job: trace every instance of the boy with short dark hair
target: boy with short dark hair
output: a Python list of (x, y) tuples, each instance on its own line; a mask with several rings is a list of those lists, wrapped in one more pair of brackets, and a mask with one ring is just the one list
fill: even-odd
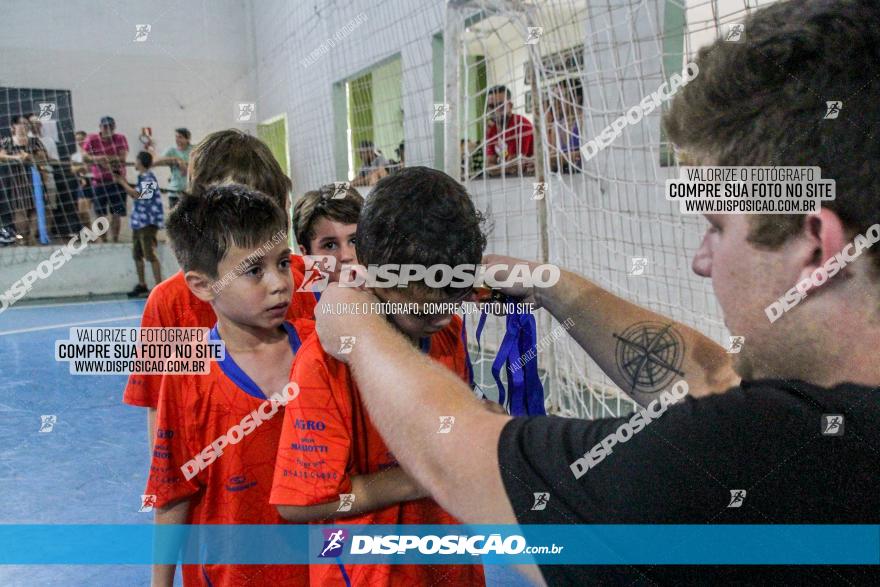
[(150, 262), (156, 285), (162, 282), (160, 261), (156, 253), (158, 244), (157, 237), (158, 230), (164, 227), (164, 215), (162, 201), (157, 179), (151, 169), (153, 161), (152, 154), (143, 151), (138, 153), (135, 159), (135, 167), (138, 174), (136, 188), (132, 188), (124, 177), (119, 175), (115, 176), (117, 182), (134, 201), (130, 218), (130, 226), (132, 230), (133, 253), (138, 279), (137, 285), (128, 293), (128, 297), (139, 297), (147, 295), (150, 291), (146, 284), (145, 271), (145, 260)]
[[(293, 292), (285, 212), (267, 196), (238, 184), (211, 187), (203, 196), (187, 196), (180, 201), (168, 220), (168, 232), (189, 289), (195, 296), (211, 306), (218, 319), (209, 339), (225, 343), (225, 359), (211, 363), (208, 375), (164, 375), (158, 403), (157, 439), (146, 494), (156, 495), (156, 524), (275, 524), (284, 522), (268, 501), (282, 419), (276, 412), (298, 393), (295, 385), (288, 384), (291, 364), (303, 338), (314, 330), (312, 320), (289, 321), (285, 320)], [(220, 565), (204, 564), (183, 566), (184, 585), (308, 585), (308, 568), (286, 565)], [(219, 438), (232, 436), (237, 428), (238, 442), (229, 442), (212, 462), (195, 458)], [(155, 565), (152, 585), (172, 585), (175, 565)], [(220, 288), (223, 277), (233, 272), (241, 275)]]
[(327, 184), (316, 190), (306, 192), (294, 205), (292, 219), (292, 228), (297, 243), (304, 254), (311, 256), (333, 256), (337, 263), (328, 280), (334, 282), (339, 281), (339, 271), (343, 265), (358, 263), (355, 249), (357, 225), (364, 200), (357, 190), (347, 185)]
[[(286, 408), (270, 500), (287, 520), (316, 522), (339, 517), (334, 523), (357, 524), (458, 524), (404, 473), (371, 422), (347, 366), (325, 353), (315, 335), (300, 350), (290, 378), (302, 391)], [(380, 180), (362, 210), (357, 230), (358, 256), (363, 264), (479, 265), (486, 242), (481, 217), (463, 187), (444, 173), (423, 167), (412, 167)], [(429, 584), (484, 585), (483, 573), (480, 565), (312, 565), (309, 573), (313, 585), (418, 585)], [(468, 382), (461, 318), (451, 314), (421, 315), (391, 314), (387, 318), (431, 359), (439, 361)], [(468, 297), (471, 289), (431, 288), (422, 282), (399, 288), (373, 290), (382, 301), (412, 303), (456, 303)], [(389, 385), (393, 385), (393, 374), (389, 374)]]
[[(291, 183), (264, 142), (237, 129), (228, 129), (210, 134), (193, 148), (190, 158), (188, 175), (191, 195), (200, 196), (214, 184), (233, 182), (248, 186), (269, 196), (284, 210), (288, 209)], [(178, 271), (153, 289), (144, 308), (141, 327), (212, 327), (217, 321), (211, 305), (197, 298), (188, 288), (182, 271)], [(123, 401), (130, 405), (146, 407), (148, 411), (148, 437), (151, 452), (155, 433), (155, 415), (162, 375), (131, 375), (125, 390)], [(294, 292), (287, 319), (314, 318), (315, 296), (307, 292)], [(302, 283), (304, 272), (303, 258), (297, 255), (290, 255), (290, 265), (296, 287)]]

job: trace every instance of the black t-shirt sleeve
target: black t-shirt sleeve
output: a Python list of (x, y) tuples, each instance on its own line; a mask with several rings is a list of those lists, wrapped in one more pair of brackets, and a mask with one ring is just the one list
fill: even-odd
[[(735, 438), (719, 439), (718, 424), (730, 411), (718, 409), (718, 402), (686, 398), (634, 433), (633, 415), (617, 419), (587, 420), (552, 417), (515, 418), (506, 425), (499, 440), (499, 465), (507, 494), (519, 522), (533, 524), (562, 523), (707, 523), (722, 523), (730, 489), (737, 487), (737, 479), (731, 477), (736, 468), (726, 461), (732, 451), (719, 450), (718, 441), (736, 443)], [(616, 434), (628, 426), (608, 450), (595, 450), (605, 438)], [(572, 465), (580, 457), (591, 464), (579, 477), (572, 471)], [(546, 508), (533, 509), (536, 493), (550, 493)], [(726, 404), (736, 404), (734, 396), (727, 396)]]

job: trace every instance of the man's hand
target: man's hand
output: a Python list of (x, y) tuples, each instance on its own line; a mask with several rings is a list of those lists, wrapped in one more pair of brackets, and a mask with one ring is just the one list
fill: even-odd
[(355, 337), (355, 345), (358, 334), (377, 320), (385, 320), (380, 316), (373, 314), (354, 314), (345, 312), (345, 308), (352, 308), (356, 305), (378, 303), (379, 299), (371, 293), (358, 288), (348, 287), (341, 287), (333, 282), (321, 295), (321, 299), (315, 309), (316, 329), (320, 342), (327, 353), (342, 362), (346, 362), (351, 349), (342, 345), (342, 337)]
[[(528, 265), (531, 273), (540, 263), (500, 255), (488, 254), (483, 257), (482, 263), (488, 267), (495, 265), (506, 265), (505, 269), (499, 269), (493, 273), (495, 280), (501, 282), (507, 280), (512, 272), (512, 269), (515, 265), (522, 264)], [(516, 284), (509, 287), (501, 287), (497, 289), (507, 296), (527, 303), (531, 302), (536, 304), (536, 307), (540, 307), (534, 294), (534, 288), (530, 287), (526, 287), (520, 284)]]

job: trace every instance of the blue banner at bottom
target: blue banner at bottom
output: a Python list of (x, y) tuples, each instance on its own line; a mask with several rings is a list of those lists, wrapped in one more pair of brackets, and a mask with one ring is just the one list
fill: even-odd
[(181, 562), (185, 564), (399, 564), (579, 564), (586, 565), (781, 564), (789, 565), (812, 564), (880, 564), (880, 525), (474, 525), (470, 526), (428, 525), (397, 526), (323, 525), (0, 525), (0, 564), (148, 564)]

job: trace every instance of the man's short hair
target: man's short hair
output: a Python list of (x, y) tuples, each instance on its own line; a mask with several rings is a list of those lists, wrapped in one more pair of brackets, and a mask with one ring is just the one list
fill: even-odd
[(175, 134), (179, 134), (187, 140), (191, 140), (191, 135), (190, 131), (186, 128), (182, 127), (175, 129)]
[(212, 184), (229, 183), (239, 183), (272, 197), (282, 208), (286, 207), (292, 185), (290, 179), (284, 173), (268, 146), (259, 139), (236, 129), (228, 129), (209, 134), (193, 148), (190, 158), (192, 171), (189, 175), (189, 191), (194, 195), (202, 195)]
[(136, 158), (141, 165), (148, 170), (152, 166), (153, 162), (153, 156), (148, 152), (144, 151), (140, 151), (136, 156)]
[(287, 219), (285, 213), (274, 199), (247, 186), (236, 184), (212, 186), (198, 196), (185, 195), (171, 213), (167, 223), (167, 230), (178, 263), (184, 271), (198, 271), (217, 279), (219, 264), (232, 246), (247, 249), (255, 249), (269, 242), (277, 242), (275, 236), (280, 232), (287, 233)]
[[(486, 221), (476, 208), (464, 187), (447, 174), (430, 168), (417, 166), (405, 168), (380, 180), (374, 187), (362, 210), (356, 235), (358, 260), (363, 265), (398, 264), (418, 264), (427, 267), (437, 264), (455, 266), (464, 264), (479, 265), (487, 242), (483, 228)], [(452, 297), (464, 294), (462, 289), (449, 286), (441, 290)]]
[[(745, 33), (741, 42), (718, 41), (700, 50), (696, 60), (700, 74), (677, 93), (664, 120), (667, 133), (674, 144), (696, 158), (693, 164), (729, 166), (820, 166), (822, 177), (836, 180), (836, 200), (821, 203), (840, 217), (851, 236), (864, 232), (880, 219), (880, 143), (873, 133), (880, 125), (880, 62), (877, 50), (880, 45), (880, 5), (876, 0), (826, 0), (813, 2), (782, 1), (754, 12), (744, 23)], [(750, 242), (774, 249), (802, 230), (805, 216), (801, 215), (753, 215)], [(844, 101), (838, 119), (824, 119), (828, 101)], [(870, 249), (875, 268), (880, 272), (880, 248)]]
[(336, 187), (333, 183), (321, 187), (317, 190), (306, 192), (294, 205), (292, 217), (292, 227), (297, 244), (307, 254), (313, 254), (309, 247), (312, 240), (315, 236), (315, 226), (322, 217), (345, 224), (357, 224), (363, 206), (364, 200), (358, 191), (350, 186), (344, 189), (344, 197), (333, 198), (337, 195)]
[(509, 89), (504, 85), (495, 85), (488, 90), (487, 95), (497, 94), (503, 92), (507, 99), (511, 99), (512, 95)]

